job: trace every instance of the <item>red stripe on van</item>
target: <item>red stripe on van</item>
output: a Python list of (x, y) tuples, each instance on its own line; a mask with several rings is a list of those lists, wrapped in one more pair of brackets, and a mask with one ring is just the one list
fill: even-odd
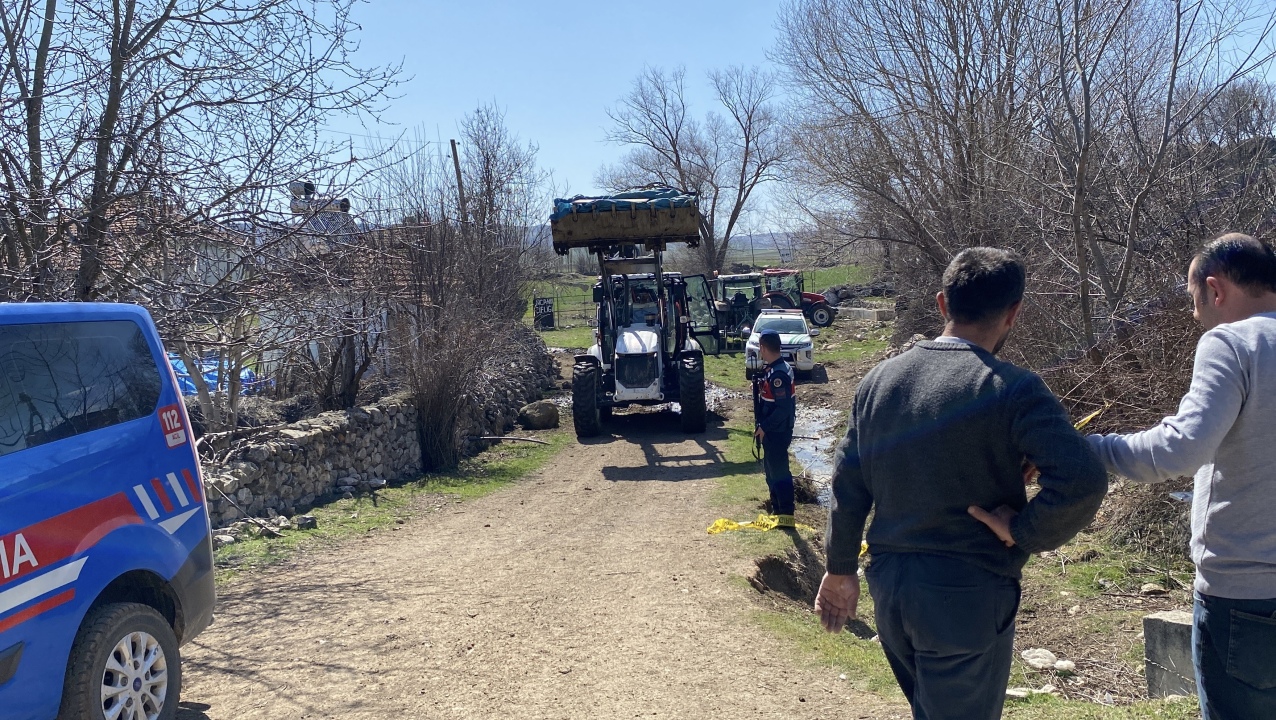
[(181, 471), (187, 486), (191, 493), (193, 501), (202, 502), (203, 498), (202, 489), (194, 479), (191, 472), (184, 467)]
[[(126, 525), (142, 523), (142, 519), (125, 493), (120, 492), (17, 530), (0, 538), (0, 542), (8, 549), (9, 577), (0, 576), (0, 587), (81, 553), (93, 546), (112, 530)], [(23, 535), (23, 541), (35, 559), (35, 564), (27, 561), (15, 565), (15, 549), (17, 535)]]
[(0, 621), (0, 634), (58, 606), (67, 603), (74, 597), (76, 591), (72, 588), (42, 601)]
[(163, 486), (158, 478), (153, 478), (151, 481), (152, 486), (156, 492), (166, 513), (172, 513), (174, 508)]

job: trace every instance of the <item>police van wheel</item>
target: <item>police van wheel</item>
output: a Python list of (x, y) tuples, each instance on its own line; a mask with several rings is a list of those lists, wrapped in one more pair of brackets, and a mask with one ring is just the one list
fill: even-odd
[(574, 429), (579, 438), (598, 436), (601, 432), (601, 415), (598, 400), (599, 369), (596, 365), (588, 363), (574, 365), (572, 384), (572, 408)]
[(703, 433), (706, 428), (706, 408), (703, 355), (699, 352), (685, 353), (679, 363), (678, 371), (682, 430), (687, 433)]
[(149, 606), (136, 603), (116, 603), (102, 606), (90, 613), (81, 626), (71, 650), (58, 720), (102, 720), (106, 718), (170, 720), (176, 716), (182, 680), (177, 638), (166, 619)]

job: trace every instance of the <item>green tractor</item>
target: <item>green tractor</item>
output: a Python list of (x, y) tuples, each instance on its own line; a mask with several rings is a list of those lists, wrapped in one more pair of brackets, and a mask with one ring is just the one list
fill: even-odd
[(763, 275), (759, 273), (746, 273), (742, 274), (718, 275), (713, 280), (713, 284), (719, 326), (722, 330), (724, 340), (729, 344), (742, 344), (744, 340), (742, 331), (750, 326), (767, 303), (764, 297)]

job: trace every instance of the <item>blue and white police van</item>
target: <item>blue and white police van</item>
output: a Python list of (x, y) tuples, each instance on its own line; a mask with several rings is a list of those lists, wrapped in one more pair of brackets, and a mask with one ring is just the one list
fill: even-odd
[(9, 720), (151, 720), (175, 717), (182, 679), (179, 648), (212, 622), (214, 595), (211, 536), (197, 456), (182, 399), (153, 322), (146, 311), (133, 305), (71, 304), (0, 304), (0, 717)]

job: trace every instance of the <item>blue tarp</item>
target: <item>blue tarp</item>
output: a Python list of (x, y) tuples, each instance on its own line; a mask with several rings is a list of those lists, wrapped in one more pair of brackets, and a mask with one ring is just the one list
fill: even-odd
[(555, 199), (551, 220), (556, 220), (572, 213), (587, 213), (617, 210), (646, 209), (692, 208), (697, 206), (698, 198), (695, 193), (687, 193), (667, 187), (633, 190), (606, 196), (578, 196), (568, 199)]
[[(169, 352), (167, 356), (176, 376), (178, 388), (183, 396), (193, 396), (197, 394), (196, 386), (185, 364), (177, 354)], [(219, 383), (217, 361), (199, 358), (196, 362), (210, 391), (227, 390), (230, 382)], [(241, 395), (252, 395), (262, 392), (270, 385), (270, 381), (261, 379), (249, 368), (243, 368), (240, 373)]]

